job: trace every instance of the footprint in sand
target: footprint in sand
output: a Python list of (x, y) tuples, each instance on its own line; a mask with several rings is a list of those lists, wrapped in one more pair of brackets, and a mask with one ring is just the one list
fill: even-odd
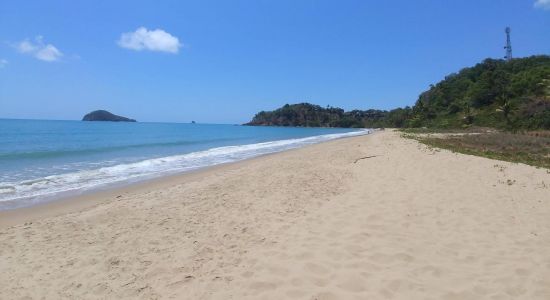
[(258, 281), (250, 284), (250, 288), (256, 291), (261, 292), (275, 289), (276, 287), (277, 289), (277, 284), (272, 282), (268, 282)]
[(290, 281), (291, 285), (295, 287), (301, 286), (305, 283), (304, 282), (301, 278), (292, 278)]
[(308, 293), (302, 290), (298, 290), (292, 289), (294, 290), (290, 290), (285, 293), (289, 298), (302, 298)]
[(306, 263), (304, 268), (308, 271), (315, 274), (324, 274), (328, 273), (328, 269), (320, 265), (313, 263)]
[(307, 279), (313, 284), (318, 287), (324, 287), (328, 285), (330, 281), (330, 280), (326, 278), (312, 277)]
[(310, 298), (313, 300), (333, 300), (340, 299), (340, 297), (339, 297), (333, 293), (329, 292), (324, 292), (317, 294)]
[(338, 287), (346, 291), (353, 292), (360, 292), (365, 291), (366, 287), (366, 282), (363, 280), (361, 280), (361, 276), (358, 274), (351, 274), (347, 276), (342, 281), (337, 284)]

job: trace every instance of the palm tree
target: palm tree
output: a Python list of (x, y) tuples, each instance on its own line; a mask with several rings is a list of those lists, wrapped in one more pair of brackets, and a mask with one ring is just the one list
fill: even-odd
[(509, 117), (512, 111), (512, 106), (510, 102), (511, 101), (504, 101), (504, 103), (495, 110), (498, 112), (502, 112), (503, 115), (506, 120), (507, 124), (510, 124), (510, 119)]

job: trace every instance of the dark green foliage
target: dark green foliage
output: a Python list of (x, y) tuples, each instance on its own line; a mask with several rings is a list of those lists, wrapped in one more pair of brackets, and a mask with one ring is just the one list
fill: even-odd
[(247, 125), (280, 126), (326, 127), (341, 127), (350, 128), (373, 127), (402, 127), (410, 116), (411, 108), (400, 108), (390, 111), (370, 109), (365, 111), (357, 110), (346, 112), (342, 109), (328, 106), (326, 108), (308, 103), (288, 104), (280, 108), (269, 112), (263, 111), (257, 114)]
[(466, 128), (472, 126), (492, 127), (512, 130), (525, 129), (550, 129), (550, 56), (543, 55), (516, 59), (508, 62), (503, 60), (487, 59), (473, 67), (463, 69), (457, 73), (449, 75), (443, 80), (421, 94), (413, 107), (398, 108), (390, 111), (372, 109), (363, 111), (357, 110), (346, 112), (340, 108), (326, 107), (306, 103), (287, 105), (274, 111), (258, 113), (248, 125), (328, 127), (421, 127), (444, 128)]
[(413, 127), (427, 127), (448, 128), (473, 125), (494, 127), (508, 129), (527, 129), (544, 128), (549, 129), (550, 101), (549, 85), (550, 73), (550, 56), (533, 56), (531, 57), (515, 59), (509, 62), (502, 60), (487, 59), (474, 67), (462, 69), (459, 73), (450, 75), (436, 85), (432, 85), (429, 90), (421, 94), (413, 109), (413, 115), (407, 125)]

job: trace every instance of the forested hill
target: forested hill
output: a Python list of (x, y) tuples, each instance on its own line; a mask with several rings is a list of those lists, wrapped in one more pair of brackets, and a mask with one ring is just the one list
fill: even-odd
[(443, 80), (421, 94), (413, 107), (398, 108), (390, 111), (369, 109), (365, 111), (357, 110), (346, 112), (339, 108), (329, 107), (325, 108), (307, 103), (288, 105), (273, 111), (258, 113), (248, 125), (348, 127), (430, 127), (448, 128), (467, 127), (472, 125), (514, 129), (534, 129), (541, 128), (550, 129), (550, 55), (514, 59), (509, 62), (502, 60), (487, 59), (473, 67), (463, 69), (457, 73), (449, 75)]
[(534, 56), (525, 58), (514, 59), (510, 61), (488, 59), (470, 68), (466, 68), (455, 74), (451, 74), (425, 92), (421, 94), (412, 110), (411, 118), (407, 125), (413, 127), (423, 126), (444, 127), (453, 127), (473, 125), (496, 127), (535, 128), (550, 128), (550, 56)]
[[(391, 114), (387, 111), (371, 109), (366, 111), (356, 110), (345, 112), (342, 108), (328, 107), (324, 108), (318, 105), (307, 103), (287, 105), (273, 111), (263, 111), (255, 115), (251, 122), (244, 125), (281, 126), (323, 127), (385, 127), (387, 122), (391, 119), (393, 123), (402, 125), (406, 118), (404, 114), (400, 114), (399, 111), (406, 111), (402, 109), (393, 110)], [(401, 116), (402, 122), (398, 120)]]

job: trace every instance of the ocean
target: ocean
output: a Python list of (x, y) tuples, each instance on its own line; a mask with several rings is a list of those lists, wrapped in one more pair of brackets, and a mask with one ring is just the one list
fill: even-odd
[(108, 188), (115, 185), (121, 185), (225, 163), (233, 162), (266, 154), (287, 150), (338, 138), (367, 134), (370, 130), (326, 128), (258, 127), (231, 125), (168, 123), (131, 123), (0, 119), (0, 210), (30, 206), (67, 196), (80, 194), (91, 190)]

